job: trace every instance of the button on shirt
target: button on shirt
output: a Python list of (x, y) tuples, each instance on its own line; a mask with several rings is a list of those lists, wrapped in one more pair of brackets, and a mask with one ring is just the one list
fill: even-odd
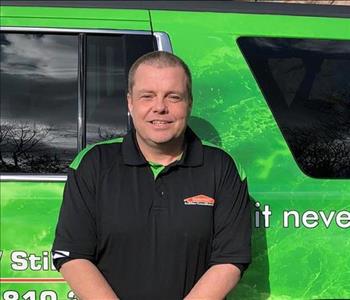
[(53, 247), (54, 262), (57, 269), (68, 260), (78, 258), (86, 258), (94, 263), (121, 299), (183, 299), (208, 268), (215, 264), (230, 263), (243, 266), (250, 262), (250, 238), (251, 234), (250, 215), (246, 178), (239, 171), (231, 157), (224, 151), (215, 147), (203, 145), (191, 129), (187, 128), (185, 135), (185, 150), (180, 160), (164, 167), (150, 166), (138, 148), (134, 132), (130, 132), (123, 140), (114, 140), (89, 147), (81, 152), (73, 162), (69, 171)]

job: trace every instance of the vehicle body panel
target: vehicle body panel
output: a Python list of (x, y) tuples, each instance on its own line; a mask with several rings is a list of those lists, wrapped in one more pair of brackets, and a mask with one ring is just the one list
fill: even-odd
[(1, 10), (1, 26), (13, 26), (36, 27), (67, 28), (80, 28), (103, 29), (116, 29), (121, 30), (125, 29), (132, 30), (150, 30), (150, 24), (148, 11), (142, 10), (121, 10), (78, 8), (74, 9), (68, 8), (50, 8), (20, 7), (4, 6)]
[[(261, 299), (269, 296), (273, 299), (350, 298), (350, 261), (348, 255), (350, 248), (347, 229), (337, 227), (334, 223), (328, 228), (320, 225), (315, 228), (282, 228), (282, 216), (284, 210), (296, 210), (301, 214), (307, 210), (330, 212), (350, 209), (350, 187), (349, 180), (332, 180), (314, 179), (307, 176), (299, 169), (255, 80), (236, 43), (237, 38), (241, 36), (256, 36), (312, 38), (350, 40), (350, 20), (325, 18), (208, 13), (172, 12), (156, 11), (151, 14), (154, 30), (164, 31), (170, 36), (174, 52), (188, 62), (193, 73), (194, 95), (194, 108), (192, 114), (197, 119), (192, 124), (195, 131), (202, 134), (202, 138), (210, 139), (214, 142), (220, 141), (224, 149), (230, 152), (244, 167), (247, 174), (251, 197), (261, 205), (269, 205), (272, 212), (270, 228), (257, 228), (253, 240), (253, 262), (236, 291), (232, 294), (232, 298), (245, 299)], [(199, 118), (215, 127), (218, 137), (207, 136), (208, 133), (200, 129)], [(188, 47), (189, 43), (197, 47)]]

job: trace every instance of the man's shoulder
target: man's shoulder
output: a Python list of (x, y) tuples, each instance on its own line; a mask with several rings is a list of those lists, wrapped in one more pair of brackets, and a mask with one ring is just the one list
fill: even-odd
[(236, 156), (231, 154), (221, 147), (217, 145), (207, 141), (202, 140), (204, 159), (205, 162), (215, 164), (224, 172), (225, 169), (232, 167), (236, 169), (242, 181), (246, 178), (246, 174), (242, 165), (239, 161)]
[(121, 145), (123, 141), (122, 137), (103, 141), (96, 143), (90, 145), (86, 147), (77, 154), (75, 158), (72, 162), (69, 167), (74, 170), (76, 170), (82, 165), (99, 164), (108, 166), (116, 160), (121, 157)]
[(209, 152), (207, 153), (213, 155), (226, 156), (230, 156), (222, 147), (209, 141), (203, 140), (201, 140), (201, 141), (204, 151)]
[(214, 144), (208, 141), (202, 140), (201, 141), (203, 148), (204, 156), (210, 158), (210, 159), (215, 161), (217, 159), (223, 160), (224, 164), (225, 163), (235, 162), (235, 158), (222, 147), (216, 144)]

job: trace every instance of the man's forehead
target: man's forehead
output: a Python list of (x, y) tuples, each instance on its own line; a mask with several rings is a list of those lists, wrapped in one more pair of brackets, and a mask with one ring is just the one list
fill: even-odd
[(185, 73), (183, 69), (180, 65), (172, 65), (161, 63), (153, 62), (155, 63), (148, 62), (150, 63), (144, 62), (146, 63), (141, 63), (137, 68), (135, 72), (135, 75), (138, 71), (142, 71), (146, 69), (152, 69), (155, 71), (160, 71), (170, 69), (177, 70), (181, 70)]
[[(168, 66), (160, 67), (156, 65), (155, 66), (146, 64), (141, 64), (137, 69), (134, 76), (134, 84), (154, 79), (156, 79), (161, 82), (163, 78), (165, 82), (166, 81), (171, 81), (178, 82), (178, 76), (183, 77), (186, 81), (186, 75), (184, 71), (181, 66)], [(159, 82), (153, 82), (156, 84)]]
[[(147, 88), (142, 88), (135, 90), (136, 94), (151, 93), (156, 93), (155, 89), (149, 88), (145, 87)], [(168, 93), (183, 94), (187, 91), (178, 89), (174, 88), (171, 88), (173, 89), (167, 89), (166, 92)]]

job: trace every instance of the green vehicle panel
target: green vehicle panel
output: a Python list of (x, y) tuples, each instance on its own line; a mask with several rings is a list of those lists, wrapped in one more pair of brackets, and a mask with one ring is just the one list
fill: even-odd
[[(332, 211), (350, 210), (350, 187), (349, 180), (330, 180), (314, 179), (305, 175), (297, 165), (258, 86), (235, 41), (241, 36), (293, 37), (350, 40), (350, 19), (344, 19), (280, 16), (272, 16), (219, 13), (189, 13), (156, 11), (151, 14), (154, 30), (167, 32), (171, 38), (173, 51), (188, 62), (193, 73), (195, 105), (192, 115), (197, 119), (202, 119), (214, 126), (222, 146), (236, 157), (244, 167), (248, 178), (251, 196), (261, 207), (268, 204), (272, 213), (269, 228), (257, 228), (253, 240), (253, 262), (237, 289), (232, 295), (232, 299), (307, 299), (350, 298), (350, 292), (350, 249), (348, 229), (340, 228), (333, 221), (327, 229), (321, 221), (316, 228), (284, 228), (282, 223), (283, 211), (296, 210), (301, 214), (309, 210), (322, 211), (328, 215)], [(206, 132), (195, 126), (201, 122), (193, 122), (193, 129), (205, 138), (210, 139)], [(196, 45), (195, 49), (187, 45)]]
[(75, 9), (67, 8), (50, 8), (28, 7), (20, 7), (4, 6), (1, 10), (1, 26), (14, 26), (56, 28), (80, 28), (103, 29), (116, 29), (121, 30), (125, 29), (132, 30), (150, 30), (150, 23), (148, 11), (143, 10), (121, 10), (101, 9), (79, 8)]

